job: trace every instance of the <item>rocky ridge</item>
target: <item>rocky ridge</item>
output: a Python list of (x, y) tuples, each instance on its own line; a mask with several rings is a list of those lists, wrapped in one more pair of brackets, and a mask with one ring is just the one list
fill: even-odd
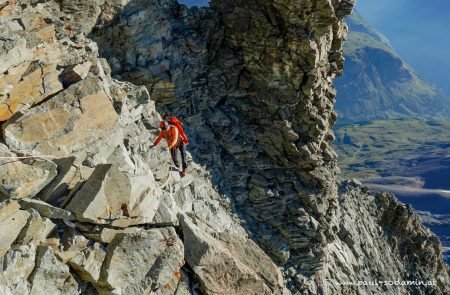
[[(439, 240), (421, 225), (410, 209), (386, 194), (370, 195), (355, 182), (337, 183), (336, 155), (330, 145), (334, 137), (331, 128), (335, 119), (333, 78), (341, 72), (343, 64), (341, 48), (346, 31), (342, 18), (352, 10), (353, 1), (233, 1), (226, 4), (213, 0), (210, 9), (188, 9), (171, 0), (133, 1), (6, 1), (0, 7), (1, 46), (0, 115), (2, 122), (0, 205), (0, 252), (1, 258), (0, 289), (2, 294), (223, 294), (339, 294), (365, 293), (426, 294), (430, 292), (445, 294), (449, 287), (448, 268), (442, 260)], [(150, 137), (155, 136), (160, 116), (156, 109), (184, 117), (191, 140), (188, 176), (182, 178), (171, 167), (168, 155), (162, 148), (150, 150)], [(340, 286), (337, 282), (375, 279), (436, 279), (437, 284), (426, 288), (410, 286)]]
[[(59, 6), (56, 2), (34, 3), (10, 3), (2, 9), (2, 27), (8, 29), (18, 22), (25, 26), (9, 31), (11, 39), (3, 40), (3, 44), (15, 58), (2, 74), (1, 81), (8, 83), (2, 98), (5, 121), (2, 125), (4, 141), (1, 146), (1, 161), (1, 239), (2, 271), (0, 275), (1, 294), (95, 294), (189, 294), (199, 286), (204, 292), (222, 294), (233, 285), (237, 294), (244, 290), (254, 290), (261, 294), (281, 293), (283, 288), (281, 273), (273, 262), (247, 235), (230, 209), (230, 203), (211, 186), (209, 173), (199, 165), (192, 163), (189, 175), (181, 179), (178, 172), (171, 170), (168, 154), (164, 149), (149, 150), (151, 136), (155, 136), (160, 118), (145, 88), (113, 80), (109, 76), (109, 65), (98, 57), (97, 45), (85, 37), (82, 28), (73, 28), (71, 21), (77, 22), (77, 13), (66, 13), (71, 4)], [(30, 92), (40, 94), (30, 103), (27, 95), (15, 96), (30, 76), (37, 80)], [(228, 269), (231, 277), (224, 276), (216, 269)], [(20, 48), (26, 48), (28, 54), (16, 54)], [(185, 250), (182, 238), (189, 241), (190, 247)], [(46, 81), (59, 85), (54, 89), (47, 86)], [(48, 74), (42, 68), (60, 69)], [(52, 37), (41, 39), (42, 31)], [(188, 269), (185, 265), (186, 261), (192, 266)], [(81, 5), (76, 11), (83, 12)], [(32, 156), (26, 159), (14, 158)]]

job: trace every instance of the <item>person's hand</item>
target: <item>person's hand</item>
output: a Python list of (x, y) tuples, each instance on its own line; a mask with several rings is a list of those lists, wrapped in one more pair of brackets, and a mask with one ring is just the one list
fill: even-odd
[(157, 145), (154, 144), (153, 143), (150, 147), (151, 150), (153, 148)]

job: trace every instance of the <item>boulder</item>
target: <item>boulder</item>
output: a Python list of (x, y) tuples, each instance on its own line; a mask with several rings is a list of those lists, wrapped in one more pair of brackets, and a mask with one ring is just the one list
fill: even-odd
[(20, 233), (22, 229), (27, 223), (30, 213), (26, 211), (20, 210), (20, 207), (18, 203), (13, 201), (6, 201), (0, 204), (0, 256), (3, 256), (8, 250), (12, 244), (16, 239)]
[(136, 233), (122, 233), (118, 234), (107, 248), (107, 253), (99, 283), (106, 290), (115, 294), (146, 294), (154, 292), (159, 294), (174, 293), (178, 284), (180, 277), (180, 270), (184, 263), (183, 256), (183, 245), (173, 228), (154, 229), (148, 230)]
[(67, 295), (74, 294), (78, 294), (78, 285), (69, 270), (69, 267), (57, 259), (52, 249), (47, 246), (38, 246), (36, 258), (36, 265), (29, 279), (31, 286), (30, 295), (53, 294), (61, 294)]
[[(40, 55), (32, 45), (24, 38), (19, 37), (0, 44), (0, 57), (2, 61), (2, 66), (0, 66), (0, 89), (3, 96), (0, 102), (0, 121), (4, 121), (10, 118), (15, 112), (25, 109), (62, 89), (62, 85), (58, 80), (58, 73), (56, 69), (56, 64), (38, 63), (34, 61), (34, 57)], [(8, 53), (4, 54), (5, 50)]]
[(117, 166), (109, 164), (98, 165), (90, 177), (78, 192), (74, 196), (71, 201), (65, 208), (75, 214), (78, 220), (101, 224), (109, 224), (120, 227), (125, 227), (135, 224), (143, 224), (151, 222), (159, 205), (160, 197), (160, 189), (158, 185), (154, 180), (152, 174), (144, 175), (134, 175), (120, 170)]
[(0, 294), (29, 294), (29, 286), (27, 279), (33, 271), (35, 264), (36, 246), (32, 244), (30, 245), (22, 245), (14, 249), (8, 250), (4, 256), (0, 257)]
[(31, 243), (38, 244), (46, 239), (49, 235), (57, 226), (49, 219), (44, 217), (42, 218), (36, 210), (31, 208), (27, 210), (30, 214), (26, 226), (22, 230), (16, 240), (16, 243), (21, 244), (29, 244)]
[(73, 220), (75, 216), (70, 212), (66, 210), (53, 206), (45, 202), (35, 199), (23, 199), (19, 201), (19, 203), (22, 209), (33, 209), (37, 211), (42, 216), (53, 219), (60, 219)]
[(82, 234), (89, 238), (100, 243), (107, 244), (111, 243), (114, 239), (117, 234), (126, 233), (137, 233), (143, 230), (142, 228), (136, 227), (130, 227), (122, 229), (103, 228), (96, 232), (86, 232)]
[(50, 204), (58, 204), (63, 203), (70, 194), (70, 192), (78, 186), (83, 182), (86, 181), (94, 169), (92, 168), (81, 165), (79, 166), (74, 165), (75, 157), (68, 157), (70, 158), (55, 159), (53, 163), (57, 164), (57, 169), (58, 175), (43, 189), (35, 197)]
[(71, 228), (67, 228), (64, 232), (61, 240), (61, 244), (57, 251), (55, 251), (55, 255), (62, 261), (67, 264), (71, 259), (78, 255), (89, 247), (90, 241), (84, 237), (81, 233), (76, 230)]
[(31, 49), (27, 48), (27, 44), (26, 40), (22, 38), (17, 39), (9, 40), (3, 43), (2, 42), (2, 47), (0, 51), (0, 60), (2, 60), (0, 67), (0, 73), (3, 73), (31, 58), (32, 54)]
[(89, 76), (83, 80), (74, 84), (58, 95), (54, 96), (51, 100), (29, 110), (22, 116), (9, 120), (3, 127), (5, 140), (9, 147), (15, 151), (27, 154), (49, 156), (60, 158), (74, 157), (78, 159), (77, 165), (84, 161), (90, 167), (104, 161), (114, 150), (123, 137), (122, 131), (118, 125), (118, 116), (107, 94), (104, 89), (109, 86), (99, 78)]
[(35, 159), (18, 159), (16, 154), (10, 151), (7, 146), (0, 144), (0, 157), (6, 157), (4, 158), (0, 158), (0, 179), (3, 179), (0, 183), (0, 199), (5, 199), (9, 198), (16, 199), (21, 199), (27, 197), (33, 197), (57, 175), (56, 166), (53, 162), (37, 158)]
[(102, 245), (98, 243), (94, 243), (80, 252), (70, 259), (69, 264), (78, 274), (84, 281), (89, 282), (95, 284), (98, 280), (100, 276), (101, 268), (106, 255), (106, 252)]
[(180, 214), (179, 217), (183, 232), (185, 247), (185, 258), (187, 262), (199, 279), (206, 293), (211, 294), (282, 294), (283, 286), (283, 279), (280, 271), (268, 256), (253, 242), (244, 236), (234, 236), (227, 232), (218, 233), (211, 230), (199, 220)]
[(42, 101), (46, 98), (62, 90), (63, 86), (58, 77), (59, 72), (57, 69), (57, 64), (39, 65), (32, 62), (28, 71), (32, 70), (30, 73), (22, 76), (20, 81), (16, 84), (12, 85), (12, 89), (9, 94), (8, 99), (4, 102), (9, 106), (10, 114), (6, 113), (8, 116), (0, 117), (0, 119), (8, 119), (9, 116), (15, 112), (27, 109), (36, 104)]

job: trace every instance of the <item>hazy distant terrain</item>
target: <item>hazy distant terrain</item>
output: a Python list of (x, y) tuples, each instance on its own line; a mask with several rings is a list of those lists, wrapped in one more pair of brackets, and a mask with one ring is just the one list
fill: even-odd
[(367, 20), (387, 37), (393, 46), (406, 61), (411, 64), (421, 77), (430, 82), (439, 86), (448, 95), (450, 95), (450, 84), (448, 78), (450, 71), (450, 60), (448, 56), (450, 45), (450, 34), (447, 33), (450, 26), (450, 20), (449, 16), (450, 6), (450, 1), (440, 0), (398, 0), (394, 1), (390, 0), (359, 0), (357, 4), (358, 9)]
[(344, 45), (345, 64), (343, 76), (337, 79), (335, 84), (338, 90), (336, 108), (341, 122), (346, 121), (384, 119), (390, 119), (410, 117), (425, 117), (429, 118), (448, 117), (450, 112), (442, 95), (436, 87), (420, 78), (413, 68), (407, 64), (391, 45), (387, 38), (372, 27), (356, 10), (347, 20), (350, 30), (347, 41)]

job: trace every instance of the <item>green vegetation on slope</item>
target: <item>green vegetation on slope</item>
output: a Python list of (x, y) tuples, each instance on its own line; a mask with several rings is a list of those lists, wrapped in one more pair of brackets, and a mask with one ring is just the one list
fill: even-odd
[(440, 120), (396, 119), (398, 120), (382, 120), (339, 125), (335, 127), (336, 138), (335, 145), (339, 155), (339, 165), (343, 171), (343, 176), (362, 178), (394, 176), (419, 176), (423, 171), (438, 168), (439, 164), (450, 157), (450, 121)]

